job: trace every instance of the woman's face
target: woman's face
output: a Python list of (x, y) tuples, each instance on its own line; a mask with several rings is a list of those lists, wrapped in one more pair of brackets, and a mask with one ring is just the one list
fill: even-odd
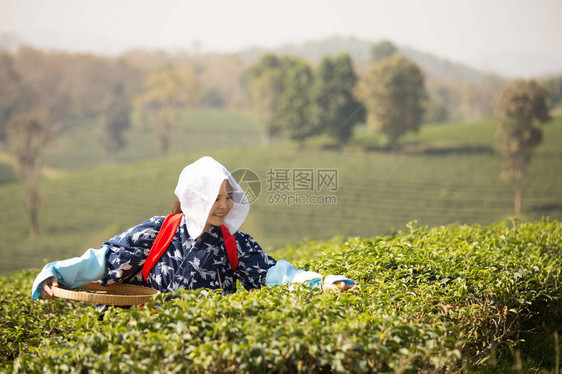
[(207, 226), (212, 225), (216, 226), (220, 226), (224, 224), (225, 219), (228, 213), (229, 213), (233, 206), (232, 193), (233, 195), (232, 189), (229, 183), (225, 179), (220, 187), (219, 193), (216, 200), (211, 209), (207, 221)]

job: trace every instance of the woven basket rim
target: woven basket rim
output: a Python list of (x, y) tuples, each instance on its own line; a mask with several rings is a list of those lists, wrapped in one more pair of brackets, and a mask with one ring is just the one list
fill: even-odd
[(67, 287), (63, 285), (59, 285), (52, 288), (55, 297), (97, 304), (123, 306), (127, 306), (143, 304), (149, 302), (156, 295), (160, 293), (157, 290), (142, 286), (118, 283), (107, 286), (103, 286), (97, 283), (89, 283), (85, 285), (73, 288)]

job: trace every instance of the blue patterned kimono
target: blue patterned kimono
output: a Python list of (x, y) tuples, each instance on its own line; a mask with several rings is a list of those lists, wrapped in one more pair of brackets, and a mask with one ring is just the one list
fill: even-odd
[[(147, 285), (164, 293), (171, 292), (181, 289), (195, 289), (199, 288), (220, 289), (226, 294), (236, 292), (236, 278), (248, 290), (265, 286), (267, 270), (275, 265), (276, 261), (263, 250), (250, 235), (238, 231), (234, 233), (238, 251), (238, 265), (235, 276), (229, 263), (220, 226), (212, 226), (197, 239), (190, 237), (185, 224), (185, 216), (183, 216), (177, 231), (168, 248), (148, 274)], [(99, 282), (104, 285), (119, 283), (127, 283), (143, 285), (142, 268), (152, 245), (166, 217), (157, 216), (150, 219), (103, 243), (102, 248), (107, 248), (105, 277)]]
[[(175, 192), (182, 210), (190, 212), (189, 221), (183, 215), (176, 233), (167, 249), (148, 274), (147, 285), (164, 293), (172, 292), (181, 289), (195, 289), (199, 288), (220, 289), (226, 294), (236, 292), (236, 279), (248, 290), (262, 287), (294, 283), (304, 283), (314, 287), (342, 281), (354, 282), (342, 276), (326, 276), (310, 271), (299, 270), (284, 260), (274, 261), (249, 235), (237, 231), (233, 233), (237, 245), (238, 265), (235, 275), (231, 268), (220, 227), (212, 226), (200, 235), (223, 187), (226, 195), (227, 184), (231, 188), (233, 201), (224, 220), (229, 227), (240, 228), (249, 211), (249, 203), (241, 187), (224, 166), (210, 157), (203, 157), (182, 169)], [(32, 299), (40, 298), (42, 289), (48, 293), (48, 286), (44, 282), (55, 277), (63, 286), (76, 287), (95, 281), (105, 285), (116, 283), (144, 284), (142, 276), (142, 268), (165, 218), (158, 215), (107, 241), (98, 249), (89, 248), (82, 256), (46, 264), (35, 279), (31, 291)], [(192, 238), (188, 232), (188, 226), (191, 233), (200, 237)]]

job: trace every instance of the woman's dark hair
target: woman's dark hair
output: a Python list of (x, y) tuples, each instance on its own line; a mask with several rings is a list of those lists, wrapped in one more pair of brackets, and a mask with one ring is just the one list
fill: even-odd
[(179, 214), (183, 213), (181, 209), (181, 205), (179, 199), (176, 199), (176, 200), (172, 208), (172, 214)]

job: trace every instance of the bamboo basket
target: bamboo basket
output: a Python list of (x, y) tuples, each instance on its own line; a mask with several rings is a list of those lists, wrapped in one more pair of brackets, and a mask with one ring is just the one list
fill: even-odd
[(149, 302), (155, 295), (159, 294), (159, 291), (146, 287), (128, 284), (115, 284), (107, 286), (103, 286), (97, 283), (90, 283), (85, 285), (74, 288), (69, 288), (60, 284), (52, 289), (55, 297), (97, 304), (124, 306), (139, 305)]

